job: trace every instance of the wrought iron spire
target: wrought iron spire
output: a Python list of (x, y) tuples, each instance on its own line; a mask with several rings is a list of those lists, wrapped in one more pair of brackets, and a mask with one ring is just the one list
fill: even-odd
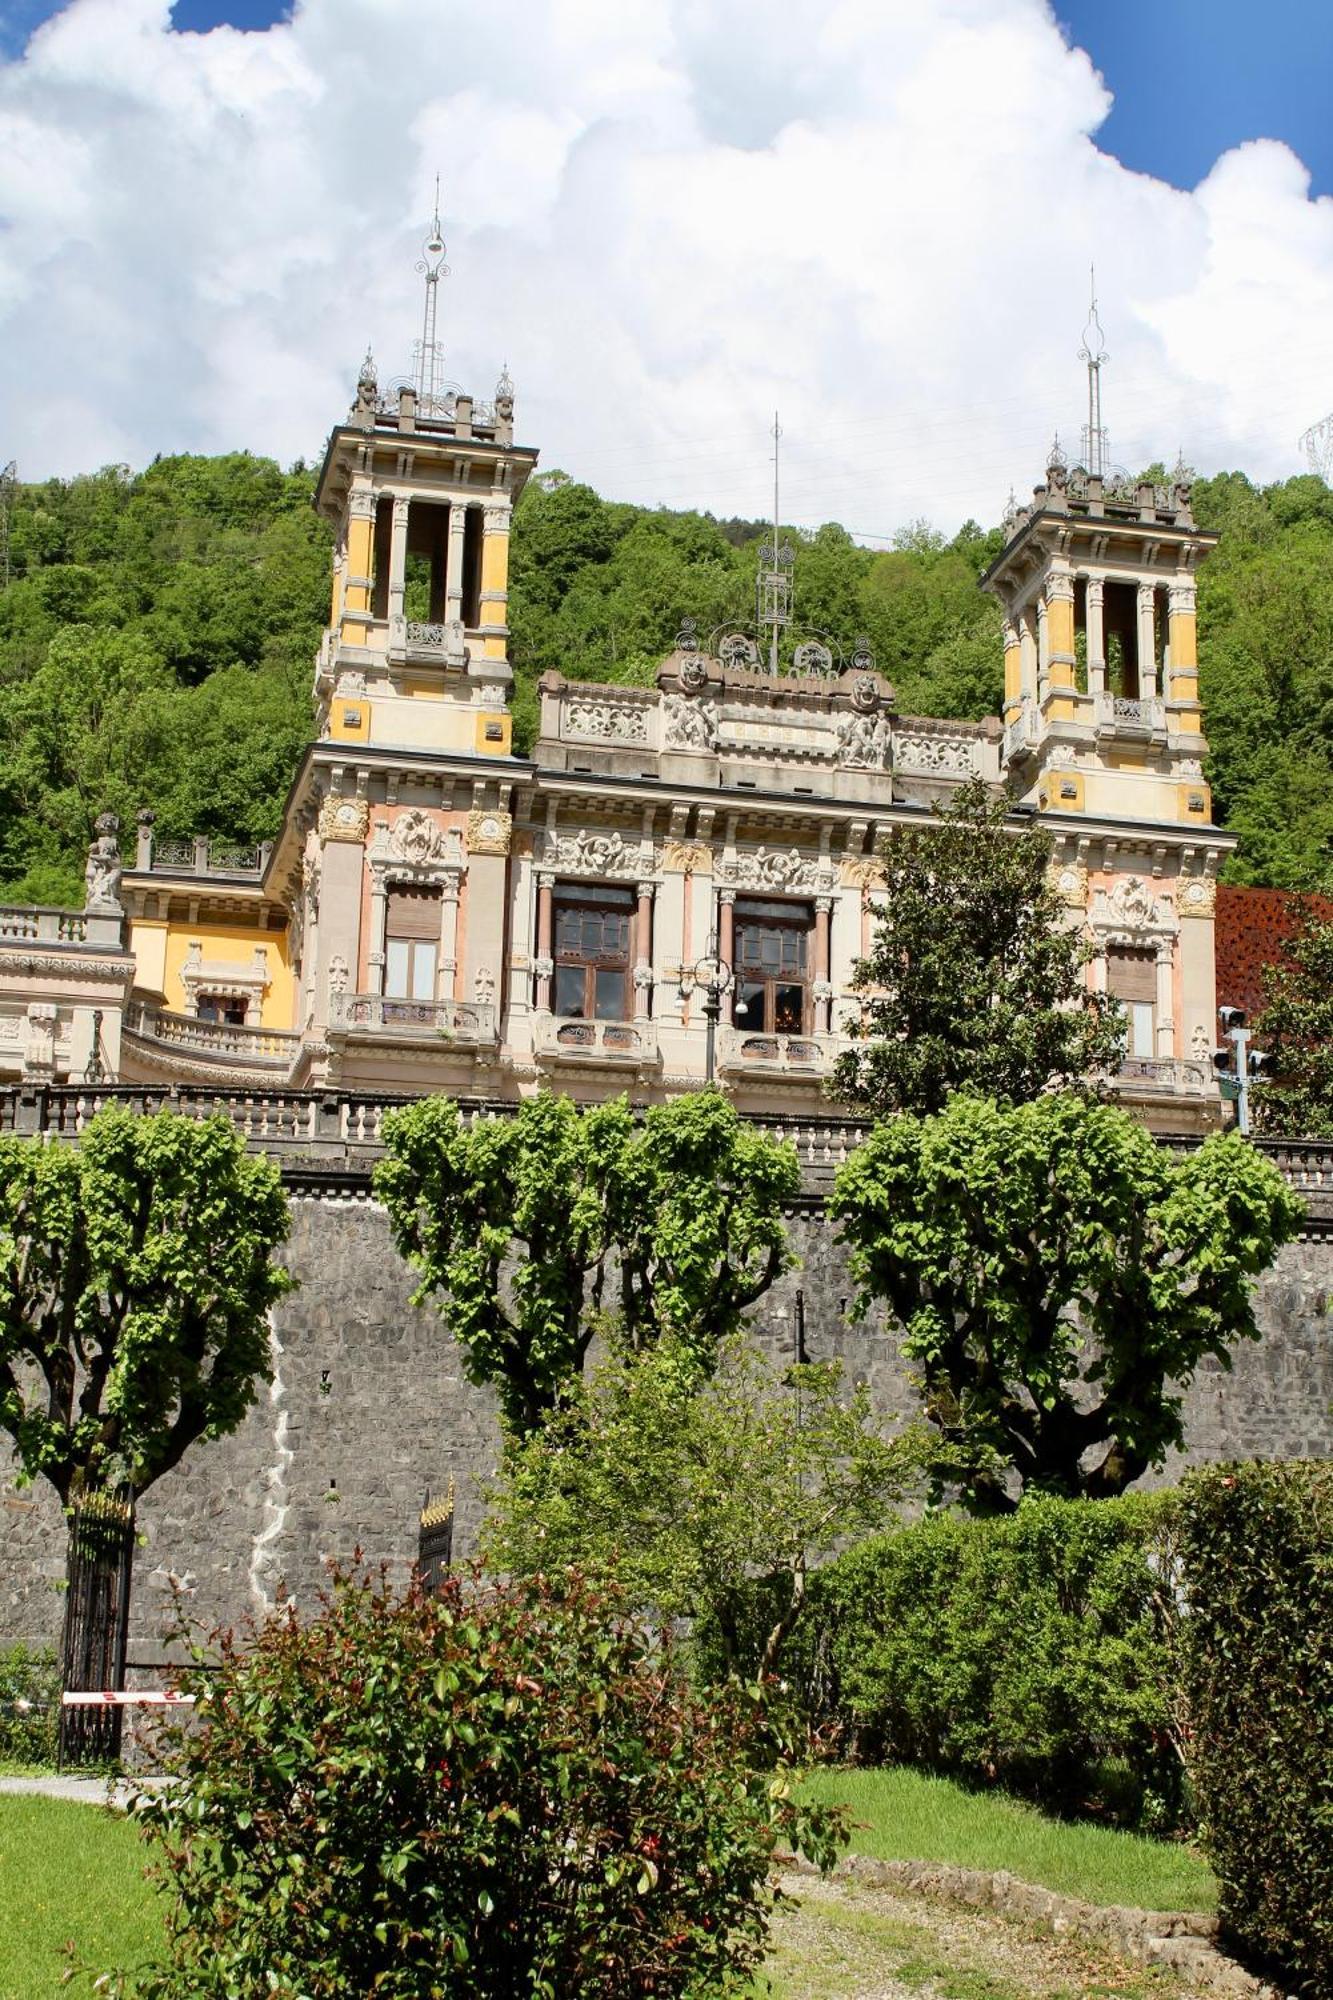
[(792, 622), (792, 577), (795, 551), (791, 542), (780, 539), (780, 440), (782, 433), (778, 414), (775, 410), (772, 429), (774, 478), (772, 542), (760, 546), (756, 620), (761, 638), (768, 631), (769, 670), (774, 676), (780, 672), (779, 655), (781, 634)]
[(424, 415), (438, 415), (444, 382), (441, 353), (437, 339), (438, 286), (440, 277), (449, 275), (449, 267), (444, 261), (446, 248), (439, 211), (439, 179), (437, 175), (435, 187), (435, 202), (431, 227), (415, 269), (426, 279), (422, 334), (415, 353), (415, 382), (419, 408)]
[(1102, 421), (1100, 368), (1110, 358), (1104, 349), (1104, 334), (1099, 318), (1095, 282), (1095, 266), (1090, 266), (1090, 309), (1078, 357), (1086, 363), (1088, 378), (1088, 418), (1083, 430), (1082, 443), (1085, 468), (1090, 475), (1102, 477), (1106, 474), (1109, 455), (1108, 436)]

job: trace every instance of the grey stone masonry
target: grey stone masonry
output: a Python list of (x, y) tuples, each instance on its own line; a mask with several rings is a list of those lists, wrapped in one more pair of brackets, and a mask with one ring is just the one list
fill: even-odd
[[(203, 1445), (147, 1495), (140, 1508), (130, 1657), (143, 1672), (165, 1657), (165, 1633), (178, 1603), (200, 1629), (237, 1623), (291, 1596), (308, 1605), (320, 1588), (327, 1560), (361, 1557), (405, 1577), (415, 1557), (421, 1501), (456, 1484), (458, 1552), (474, 1548), (499, 1444), (492, 1397), (466, 1380), (461, 1352), (436, 1310), (411, 1305), (412, 1278), (392, 1246), (386, 1216), (371, 1198), (369, 1176), (381, 1104), (329, 1099), (281, 1111), (255, 1098), (201, 1101), (164, 1093), (45, 1091), (19, 1103), (17, 1092), (0, 1097), (0, 1127), (72, 1134), (107, 1097), (225, 1109), (282, 1162), (294, 1213), (287, 1261), (300, 1282), (273, 1317), (274, 1377), (234, 1437)], [(1333, 1144), (1265, 1148), (1308, 1200), (1308, 1227), (1258, 1286), (1261, 1341), (1238, 1348), (1231, 1371), (1205, 1366), (1187, 1394), (1187, 1462), (1237, 1456), (1333, 1455)], [(834, 1170), (861, 1134), (852, 1120), (792, 1122), (807, 1190), (789, 1219), (799, 1265), (777, 1283), (754, 1313), (756, 1337), (774, 1353), (794, 1353), (799, 1291), (811, 1358), (839, 1358), (849, 1378), (869, 1381), (876, 1407), (893, 1417), (916, 1405), (907, 1366), (882, 1312), (859, 1324), (847, 1319), (853, 1287), (821, 1201)], [(22, 1490), (0, 1473), (0, 1640), (54, 1641), (61, 1623), (64, 1534), (58, 1504), (42, 1482)]]

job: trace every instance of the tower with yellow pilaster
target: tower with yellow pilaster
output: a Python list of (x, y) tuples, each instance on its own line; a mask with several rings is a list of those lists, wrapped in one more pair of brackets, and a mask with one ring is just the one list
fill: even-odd
[(1198, 826), (1211, 825), (1211, 804), (1203, 773), (1204, 743), (1199, 695), (1194, 573), (1217, 539), (1193, 521), (1189, 475), (1181, 466), (1170, 483), (1121, 481), (1081, 467), (1070, 470), (1057, 444), (1029, 508), (1010, 507), (1005, 546), (982, 581), (1004, 609), (1003, 755), (1006, 772), (1018, 793), (1043, 810)]
[(316, 663), (319, 737), (336, 742), (505, 758), (511, 753), (507, 601), (509, 537), (513, 506), (536, 461), (536, 451), (514, 443), (514, 388), (504, 370), (489, 402), (441, 380), (433, 314), (444, 249), (437, 215), (424, 249), (427, 308), (414, 377), (382, 392), (370, 354), (362, 365), (354, 405), (330, 438), (316, 488), (316, 505), (334, 530), (335, 546), (330, 619)]

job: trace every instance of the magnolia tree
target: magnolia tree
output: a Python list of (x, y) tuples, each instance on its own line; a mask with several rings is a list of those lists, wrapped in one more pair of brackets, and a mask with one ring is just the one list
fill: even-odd
[(1117, 1067), (1123, 1053), (1124, 1029), (1114, 1004), (1087, 989), (1085, 969), (1092, 949), (1050, 884), (1051, 840), (1035, 823), (1014, 828), (1009, 804), (978, 779), (961, 786), (928, 827), (892, 829), (881, 846), (885, 883), (874, 905), (875, 927), (871, 951), (857, 965), (852, 984), (862, 1001), (862, 1021), (851, 1028), (856, 1040), (838, 1059), (829, 1089), (839, 1100), (883, 1116), (906, 1110), (924, 1115), (938, 1111), (956, 1089), (1016, 1103)]
[(148, 1118), (105, 1109), (74, 1144), (46, 1144), (27, 1138), (0, 1138), (0, 1425), (14, 1442), (22, 1478), (46, 1477), (65, 1505), (115, 1483), (136, 1498), (179, 1462), (195, 1441), (235, 1431), (269, 1373), (268, 1313), (294, 1282), (273, 1258), (289, 1231), (288, 1207), (276, 1166), (248, 1153), (230, 1121), (220, 1117), (199, 1120), (166, 1112)]
[[(727, 1672), (770, 1673), (805, 1606), (807, 1573), (848, 1538), (883, 1527), (888, 1513), (920, 1477), (925, 1436), (915, 1431), (889, 1438), (875, 1419), (864, 1384), (845, 1396), (837, 1363), (803, 1364), (781, 1372), (740, 1334), (724, 1343), (715, 1371), (701, 1378), (671, 1341), (637, 1355), (614, 1343), (606, 1359), (524, 1443), (508, 1452), (487, 1528), (487, 1558), (503, 1572), (533, 1574), (568, 1565), (591, 1577), (612, 1579), (635, 1606), (672, 1620), (686, 1619), (718, 1646)], [(751, 1629), (757, 1603), (770, 1612), (758, 1632)]]
[(720, 1093), (708, 1090), (636, 1116), (624, 1098), (584, 1109), (548, 1093), (527, 1101), (511, 1116), (465, 1122), (455, 1102), (424, 1099), (386, 1116), (382, 1129), (388, 1157), (375, 1169), (374, 1190), (386, 1207), (398, 1249), (422, 1276), (414, 1300), (436, 1299), (464, 1350), (471, 1380), (495, 1386), (506, 1423), (519, 1435), (530, 1435), (578, 1376), (595, 1331), (614, 1311), (631, 1348), (644, 1349), (669, 1334), (703, 1367), (790, 1260), (781, 1215), (800, 1188), (795, 1150), (747, 1127)]
[(1295, 1233), (1304, 1210), (1277, 1171), (1236, 1134), (1212, 1135), (1198, 1149), (1175, 1160), (1128, 1114), (1078, 1095), (1052, 1094), (1013, 1108), (959, 1095), (935, 1118), (900, 1117), (880, 1124), (839, 1173), (831, 1203), (859, 1290), (854, 1309), (860, 1316), (882, 1302), (902, 1328), (902, 1347), (918, 1366), (926, 1411), (937, 1433), (936, 1479), (959, 1487), (977, 1511), (1008, 1510), (1027, 1489), (1094, 1498), (1117, 1494), (1182, 1443), (1181, 1392), (1207, 1355), (1229, 1368), (1233, 1345), (1258, 1336), (1252, 1305), (1253, 1280)]

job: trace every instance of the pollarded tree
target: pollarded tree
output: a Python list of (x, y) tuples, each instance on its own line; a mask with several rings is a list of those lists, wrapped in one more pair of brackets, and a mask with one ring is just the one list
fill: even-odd
[(1181, 1393), (1206, 1355), (1228, 1367), (1235, 1343), (1256, 1337), (1251, 1283), (1296, 1231), (1303, 1208), (1276, 1170), (1236, 1134), (1214, 1134), (1196, 1151), (1174, 1160), (1127, 1113), (1067, 1092), (1011, 1108), (960, 1094), (935, 1118), (904, 1116), (880, 1124), (839, 1173), (831, 1206), (849, 1250), (860, 1315), (882, 1300), (903, 1329), (902, 1348), (918, 1364), (926, 1412), (940, 1436), (934, 1473), (941, 1484), (956, 1483), (976, 1511), (1008, 1510), (1025, 1489), (1093, 1499), (1117, 1494), (1182, 1443)]
[(1300, 930), (1284, 942), (1281, 957), (1265, 972), (1265, 1005), (1255, 1024), (1255, 1038), (1274, 1058), (1274, 1077), (1253, 1092), (1254, 1122), (1261, 1132), (1286, 1136), (1333, 1138), (1333, 920), (1320, 921), (1308, 907)]
[(113, 1484), (127, 1486), (134, 1499), (177, 1464), (194, 1442), (235, 1431), (269, 1373), (268, 1313), (295, 1282), (272, 1258), (288, 1234), (289, 1212), (276, 1166), (250, 1154), (229, 1120), (106, 1110), (94, 1118), (76, 1145), (0, 1138), (0, 1427), (13, 1439), (23, 1477), (45, 1476), (66, 1505)]
[(862, 996), (865, 1016), (857, 1042), (838, 1059), (830, 1089), (838, 1099), (882, 1116), (902, 1111), (931, 1115), (958, 1089), (1017, 1104), (1118, 1065), (1125, 1040), (1118, 1012), (1104, 996), (1087, 991), (1085, 969), (1092, 950), (1049, 883), (1051, 838), (1034, 824), (1016, 830), (1008, 824), (1010, 807), (976, 779), (962, 786), (929, 827), (892, 829), (883, 846), (885, 885), (877, 904), (872, 952), (856, 968), (852, 988)]
[(795, 1150), (747, 1127), (720, 1093), (707, 1090), (655, 1108), (638, 1120), (624, 1098), (584, 1109), (547, 1092), (524, 1102), (514, 1115), (466, 1123), (452, 1100), (424, 1098), (385, 1117), (386, 1157), (375, 1170), (375, 1191), (387, 1209), (397, 1248), (421, 1274), (416, 1303), (434, 1295), (465, 1352), (470, 1379), (495, 1386), (506, 1422), (521, 1435), (531, 1434), (579, 1372), (597, 1326), (613, 1308), (637, 1348), (671, 1333), (704, 1365), (790, 1260), (781, 1214), (800, 1188)]

